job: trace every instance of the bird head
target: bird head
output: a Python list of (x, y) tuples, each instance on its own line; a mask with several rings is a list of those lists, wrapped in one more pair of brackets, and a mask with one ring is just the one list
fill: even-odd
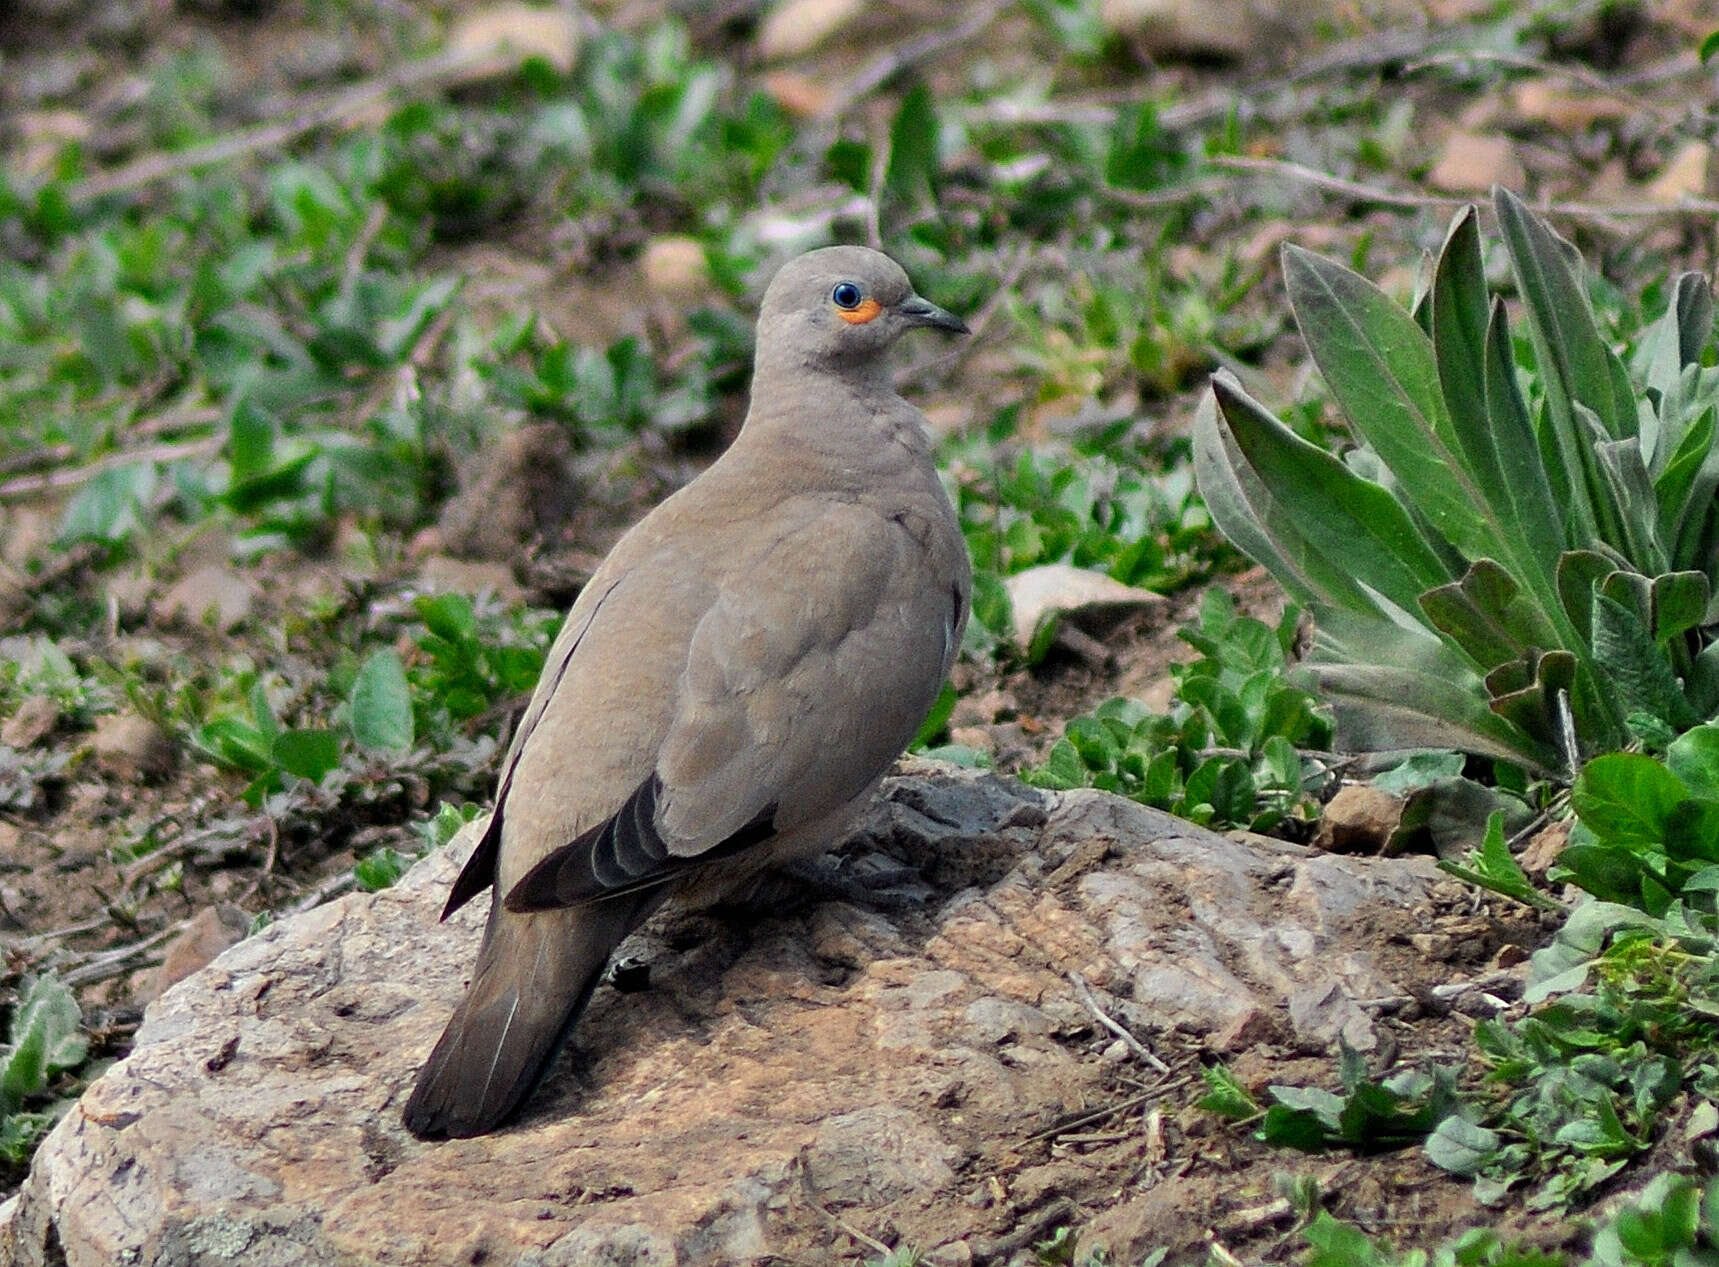
[(969, 329), (960, 318), (917, 295), (902, 268), (886, 255), (859, 246), (835, 246), (812, 251), (789, 262), (775, 275), (764, 296), (758, 323), (759, 362), (773, 361), (793, 367), (847, 371), (881, 366), (883, 355), (904, 331), (922, 326), (962, 334)]

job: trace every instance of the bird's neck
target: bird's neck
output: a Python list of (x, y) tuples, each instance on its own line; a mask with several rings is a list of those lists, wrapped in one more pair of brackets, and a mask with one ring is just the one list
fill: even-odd
[(863, 372), (801, 370), (789, 392), (775, 389), (780, 379), (763, 372), (755, 375), (750, 407), (737, 444), (783, 446), (802, 453), (816, 455), (835, 466), (860, 471), (896, 468), (904, 464), (927, 465), (931, 462), (930, 441), (921, 412), (895, 392), (883, 363), (875, 361)]

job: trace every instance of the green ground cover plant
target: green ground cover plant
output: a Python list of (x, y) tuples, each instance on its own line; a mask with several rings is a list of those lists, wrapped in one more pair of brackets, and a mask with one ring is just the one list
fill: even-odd
[(1282, 828), (1293, 818), (1305, 823), (1317, 812), (1314, 795), (1325, 779), (1325, 769), (1313, 753), (1329, 747), (1331, 728), (1312, 694), (1292, 681), (1288, 668), (1299, 615), (1292, 606), (1274, 627), (1236, 612), (1231, 597), (1214, 587), (1204, 596), (1199, 621), (1180, 629), (1180, 636), (1202, 654), (1192, 662), (1171, 667), (1177, 702), (1167, 714), (1153, 714), (1138, 702), (1120, 698), (1104, 702), (1094, 713), (1071, 720), (1042, 763), (1022, 771), (1027, 782), (1050, 789), (1098, 786), (1211, 827), (1243, 826), (1261, 832)]

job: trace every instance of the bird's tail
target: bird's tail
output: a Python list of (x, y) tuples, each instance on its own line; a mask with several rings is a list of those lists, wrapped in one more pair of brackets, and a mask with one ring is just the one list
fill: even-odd
[(631, 894), (577, 908), (524, 915), (501, 911), (498, 896), (470, 987), (422, 1069), (402, 1115), (407, 1129), (420, 1138), (477, 1136), (489, 1132), (512, 1116), (537, 1086), (585, 1008), (612, 951), (655, 907), (660, 893)]

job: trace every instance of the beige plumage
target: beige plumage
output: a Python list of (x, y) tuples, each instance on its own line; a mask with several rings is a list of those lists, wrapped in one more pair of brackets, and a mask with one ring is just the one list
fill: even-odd
[(823, 850), (851, 823), (929, 709), (955, 656), (968, 611), (970, 568), (958, 523), (933, 467), (922, 415), (893, 391), (884, 354), (902, 332), (918, 325), (964, 332), (961, 321), (917, 296), (893, 260), (860, 247), (816, 250), (785, 265), (767, 290), (760, 314), (750, 410), (737, 440), (714, 465), (627, 532), (581, 593), (559, 635), (504, 763), (494, 817), (449, 897), (446, 915), (492, 883), (496, 892), (472, 984), (424, 1067), (403, 1116), (418, 1136), (470, 1136), (494, 1129), (520, 1108), (579, 1017), (614, 947), (667, 898), (710, 902), (774, 862)]

